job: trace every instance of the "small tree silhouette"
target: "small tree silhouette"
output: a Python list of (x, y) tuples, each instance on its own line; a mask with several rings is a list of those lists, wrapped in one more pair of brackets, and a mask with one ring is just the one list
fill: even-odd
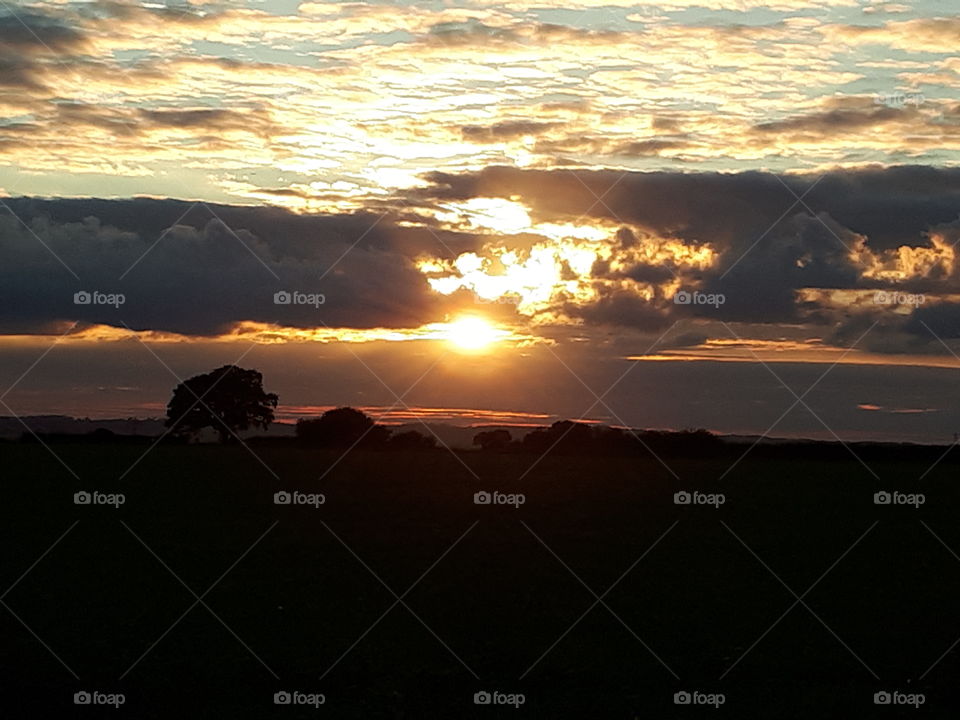
[(580, 453), (590, 451), (593, 439), (592, 428), (585, 423), (563, 420), (555, 422), (549, 427), (532, 431), (523, 438), (522, 445), (524, 449), (542, 453), (548, 450), (554, 450), (559, 453)]
[(279, 397), (275, 394), (263, 392), (262, 375), (259, 371), (245, 369), (232, 365), (226, 365), (208, 373), (195, 376), (176, 386), (167, 408), (166, 426), (172, 428), (172, 432), (179, 435), (195, 433), (206, 427), (211, 427), (218, 432), (221, 443), (228, 443), (238, 431), (248, 430), (251, 426), (266, 429), (274, 418), (273, 409), (277, 407)]
[(437, 444), (436, 438), (426, 436), (416, 431), (411, 430), (392, 435), (389, 439), (388, 444), (390, 448), (400, 450), (427, 450), (436, 448)]
[(473, 444), (478, 446), (485, 451), (502, 451), (508, 449), (512, 442), (512, 434), (508, 431), (501, 428), (496, 430), (483, 431), (476, 434), (473, 439)]
[(379, 444), (385, 441), (390, 431), (375, 424), (374, 420), (361, 411), (346, 406), (326, 411), (320, 418), (299, 420), (296, 426), (296, 434), (299, 439), (316, 445), (330, 447), (348, 447), (361, 442), (365, 445)]

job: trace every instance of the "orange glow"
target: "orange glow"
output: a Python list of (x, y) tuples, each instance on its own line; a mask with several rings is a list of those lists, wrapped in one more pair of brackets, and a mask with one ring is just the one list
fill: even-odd
[[(543, 427), (560, 418), (546, 413), (536, 413), (514, 410), (493, 410), (489, 409), (412, 406), (401, 407), (372, 405), (359, 405), (358, 409), (377, 419), (381, 425), (399, 425), (422, 420), (433, 423), (446, 423), (464, 427), (481, 427), (493, 425), (504, 425), (522, 428)], [(318, 416), (335, 407), (328, 405), (285, 405), (278, 416), (290, 421)], [(594, 419), (588, 422), (599, 422)]]
[(492, 344), (510, 335), (509, 331), (502, 330), (495, 327), (483, 318), (471, 315), (462, 317), (446, 325), (444, 330), (446, 339), (456, 347), (462, 350), (473, 351), (483, 350)]
[(416, 328), (297, 328), (250, 321), (238, 323), (228, 332), (215, 337), (197, 337), (162, 331), (136, 331), (105, 325), (93, 325), (65, 334), (27, 335), (14, 335), (0, 336), (0, 344), (13, 345), (47, 344), (51, 341), (100, 343), (127, 341), (137, 338), (143, 342), (158, 343), (254, 342), (259, 344), (316, 343), (358, 343), (415, 341), (420, 340), (447, 341), (464, 350), (478, 350), (497, 342), (508, 342), (525, 345), (549, 341), (530, 335), (522, 334), (501, 326), (495, 326), (485, 319), (475, 315), (466, 315), (449, 322), (428, 323)]

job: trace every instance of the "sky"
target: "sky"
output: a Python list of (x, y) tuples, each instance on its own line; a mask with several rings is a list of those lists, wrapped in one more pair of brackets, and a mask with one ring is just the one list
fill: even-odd
[(566, 418), (650, 428), (702, 427), (722, 433), (949, 443), (960, 428), (960, 166), (960, 16), (953, 1), (883, 2), (864, 0), (457, 0), (430, 2), (136, 2), (129, 0), (0, 2), (0, 414), (157, 417), (178, 381), (228, 363), (258, 368), (287, 421), (346, 403), (386, 418), (528, 425)]

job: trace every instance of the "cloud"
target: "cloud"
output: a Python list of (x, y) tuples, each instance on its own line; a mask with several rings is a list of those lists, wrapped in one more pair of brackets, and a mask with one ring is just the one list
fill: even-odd
[[(305, 3), (292, 15), (240, 3), (171, 8), (139, 2), (47, 4), (40, 26), (58, 51), (54, 58), (11, 23), (9, 40), (32, 50), (0, 56), (0, 82), (25, 91), (0, 100), (13, 117), (30, 117), (37, 148), (33, 153), (0, 125), (0, 151), (7, 163), (53, 179), (67, 172), (134, 178), (123, 185), (158, 196), (172, 194), (170, 176), (190, 172), (220, 199), (245, 196), (239, 175), (276, 168), (275, 176), (258, 182), (300, 184), (347, 181), (375, 193), (397, 188), (397, 180), (429, 167), (458, 171), (468, 167), (510, 163), (526, 167), (587, 164), (617, 168), (662, 167), (677, 161), (716, 169), (737, 162), (789, 168), (820, 162), (887, 161), (906, 151), (919, 158), (960, 151), (960, 135), (938, 119), (939, 101), (896, 118), (890, 109), (835, 110), (818, 99), (834, 96), (845, 83), (870, 79), (877, 88), (897, 89), (895, 68), (861, 67), (855, 48), (824, 42), (824, 26), (812, 18), (778, 18), (767, 23), (699, 24), (685, 17), (668, 22), (602, 22), (589, 13), (574, 13), (553, 24), (539, 21), (540, 14), (489, 2), (439, 8), (353, 3)], [(704, 71), (703, 56), (711, 57), (711, 70)], [(886, 133), (875, 132), (887, 115)]]
[(937, 17), (933, 18), (920, 18), (902, 21), (887, 22), (877, 26), (831, 25), (824, 30), (836, 41), (857, 45), (884, 45), (894, 48), (911, 52), (926, 52), (940, 54), (953, 54), (957, 45), (960, 41), (960, 17)]
[(463, 127), (462, 132), (465, 139), (474, 142), (498, 142), (504, 140), (520, 138), (538, 135), (562, 125), (562, 123), (552, 122), (543, 122), (528, 120), (515, 120), (495, 123), (489, 126), (469, 125)]
[[(171, 201), (39, 201), (10, 199), (7, 204), (20, 220), (6, 212), (0, 213), (0, 326), (4, 333), (44, 332), (72, 321), (196, 335), (218, 335), (245, 321), (300, 327), (415, 327), (436, 318), (440, 305), (409, 258), (395, 249), (404, 243), (392, 237), (403, 229), (375, 226), (376, 217), (368, 215), (302, 218), (280, 210), (197, 205)], [(74, 304), (74, 292), (124, 293), (126, 300), (120, 307)], [(326, 296), (322, 306), (274, 304), (274, 293), (285, 290)]]
[[(871, 305), (850, 306), (840, 292), (887, 288), (929, 293), (931, 301), (960, 291), (960, 279), (951, 246), (959, 238), (960, 170), (907, 167), (834, 172), (823, 175), (777, 176), (765, 173), (619, 173), (581, 170), (543, 171), (495, 167), (471, 174), (430, 173), (431, 187), (410, 191), (417, 196), (454, 204), (473, 197), (512, 198), (527, 206), (532, 228), (567, 228), (557, 240), (544, 242), (520, 253), (516, 283), (522, 283), (523, 272), (534, 273), (555, 287), (551, 298), (521, 290), (520, 312), (535, 318), (639, 327), (653, 332), (674, 317), (770, 324), (806, 324), (830, 335), (829, 327), (854, 312), (889, 316), (890, 308)], [(457, 276), (480, 291), (504, 287), (490, 264), (490, 282), (473, 268), (468, 274), (451, 265), (451, 279), (436, 282), (437, 288), (451, 288)], [(723, 303), (679, 305), (672, 300), (679, 289), (723, 296)], [(502, 237), (492, 240), (471, 267), (514, 247)], [(890, 319), (889, 333), (901, 333), (912, 349), (918, 342), (901, 315)], [(598, 239), (562, 239), (563, 234), (579, 232), (577, 228), (603, 228)], [(584, 270), (565, 276), (573, 265), (563, 263), (585, 256)]]
[(25, 90), (40, 90), (43, 86), (38, 76), (39, 74), (34, 64), (20, 59), (0, 54), (0, 88), (7, 88)]
[[(960, 170), (907, 167), (831, 172), (822, 177), (757, 173), (620, 173), (580, 170), (547, 171), (492, 167), (475, 173), (429, 173), (424, 186), (379, 199), (354, 213), (296, 214), (276, 208), (193, 204), (169, 200), (6, 200), (18, 219), (0, 212), (0, 329), (4, 333), (50, 333), (72, 321), (199, 336), (235, 333), (240, 326), (310, 328), (419, 328), (483, 299), (485, 312), (519, 328), (579, 327), (586, 335), (619, 327), (655, 334), (676, 321), (712, 326), (695, 332), (715, 336), (722, 322), (774, 328), (797, 327), (829, 344), (846, 347), (876, 322), (864, 347), (880, 354), (944, 354), (921, 320), (949, 341), (959, 338), (960, 267), (951, 248), (960, 238)], [(73, 293), (82, 290), (124, 294), (128, 301), (120, 308), (74, 305)], [(923, 306), (899, 307), (869, 301), (876, 289), (928, 294)], [(325, 295), (322, 307), (274, 305), (273, 296), (280, 289)], [(676, 303), (679, 290), (724, 298), (717, 303)], [(163, 116), (162, 123), (190, 123), (193, 117)]]
[[(50, 69), (51, 65), (64, 62), (64, 58), (85, 49), (88, 45), (86, 36), (83, 32), (52, 16), (29, 10), (20, 10), (14, 12), (7, 8), (7, 12), (0, 12), (0, 90), (14, 89), (43, 96), (45, 87), (43, 77)], [(31, 99), (21, 97), (16, 104), (27, 107), (33, 106)]]
[[(587, 165), (616, 169), (665, 168), (682, 161), (688, 168), (725, 169), (759, 164), (773, 168), (798, 168), (816, 164), (938, 159), (960, 151), (960, 129), (933, 87), (924, 106), (899, 110), (871, 105), (873, 97), (832, 101), (849, 82), (894, 93), (903, 83), (897, 70), (924, 70), (864, 62), (856, 45), (827, 41), (837, 29), (810, 17), (773, 17), (762, 22), (706, 22), (686, 13), (669, 19), (649, 4), (636, 22), (616, 19), (618, 11), (551, 13), (544, 23), (546, 8), (567, 4), (449, 3), (437, 8), (363, 3), (305, 3), (285, 14), (246, 2), (174, 7), (133, 2), (49, 3), (29, 14), (54, 56), (10, 16), (4, 19), (10, 52), (0, 52), (0, 91), (0, 113), (18, 121), (0, 126), (0, 160), (40, 177), (30, 189), (62, 188), (63, 173), (84, 174), (115, 193), (196, 196), (175, 190), (176, 179), (203, 187), (206, 200), (251, 199), (251, 188), (328, 184), (323, 209), (357, 208), (357, 193), (371, 196), (395, 190), (425, 168), (458, 171), (497, 164), (545, 168)], [(744, 11), (757, 3), (716, 1), (710, 4)], [(946, 58), (936, 74), (953, 77)], [(823, 5), (790, 0), (790, 7)], [(24, 142), (27, 121), (34, 147)], [(678, 0), (666, 9), (691, 6)], [(290, 195), (288, 206), (303, 207)]]
[(954, 302), (918, 308), (910, 317), (906, 324), (906, 330), (922, 337), (941, 340), (951, 340), (960, 339), (960, 303)]
[(711, 242), (723, 249), (746, 249), (783, 214), (810, 215), (796, 200), (799, 195), (814, 212), (825, 212), (844, 227), (869, 238), (869, 246), (875, 250), (927, 243), (924, 233), (931, 227), (956, 220), (960, 212), (960, 169), (902, 166), (799, 175), (777, 175), (752, 171), (736, 173), (623, 172), (598, 170), (526, 170), (494, 166), (475, 173), (427, 173), (430, 188), (411, 191), (412, 196), (445, 199), (519, 196), (542, 218), (586, 217), (627, 223), (662, 236), (677, 236), (687, 242)]
[(763, 133), (777, 133), (802, 132), (823, 135), (869, 128), (895, 121), (901, 121), (910, 114), (908, 110), (904, 110), (887, 107), (875, 107), (867, 109), (839, 109), (797, 116), (783, 120), (761, 123), (754, 127), (757, 131)]
[(619, 146), (614, 152), (617, 154), (630, 157), (638, 157), (655, 156), (660, 154), (666, 150), (677, 150), (686, 148), (692, 146), (688, 143), (680, 140), (666, 139), (651, 139), (647, 140), (630, 142)]
[(50, 16), (30, 11), (10, 12), (0, 15), (0, 55), (58, 55), (79, 50), (86, 46), (87, 38), (82, 32)]

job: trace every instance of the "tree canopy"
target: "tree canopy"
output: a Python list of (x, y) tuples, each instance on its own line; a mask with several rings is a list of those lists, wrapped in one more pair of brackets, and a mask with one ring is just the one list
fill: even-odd
[(349, 447), (355, 444), (373, 445), (385, 442), (390, 431), (375, 424), (373, 419), (360, 410), (348, 407), (341, 407), (326, 411), (320, 418), (302, 419), (297, 422), (296, 429), (297, 438), (310, 444), (327, 447)]
[(476, 434), (473, 439), (473, 444), (479, 446), (485, 451), (501, 451), (509, 448), (513, 440), (511, 433), (503, 429), (497, 429), (493, 430), (482, 431)]
[(213, 428), (219, 435), (221, 442), (226, 443), (236, 437), (236, 433), (255, 427), (266, 429), (274, 419), (274, 411), (278, 403), (278, 395), (271, 393), (266, 393), (262, 386), (262, 373), (252, 369), (244, 369), (234, 365), (225, 365), (208, 373), (197, 375), (177, 385), (167, 406), (166, 426), (172, 429), (174, 434), (192, 434), (208, 427)]

